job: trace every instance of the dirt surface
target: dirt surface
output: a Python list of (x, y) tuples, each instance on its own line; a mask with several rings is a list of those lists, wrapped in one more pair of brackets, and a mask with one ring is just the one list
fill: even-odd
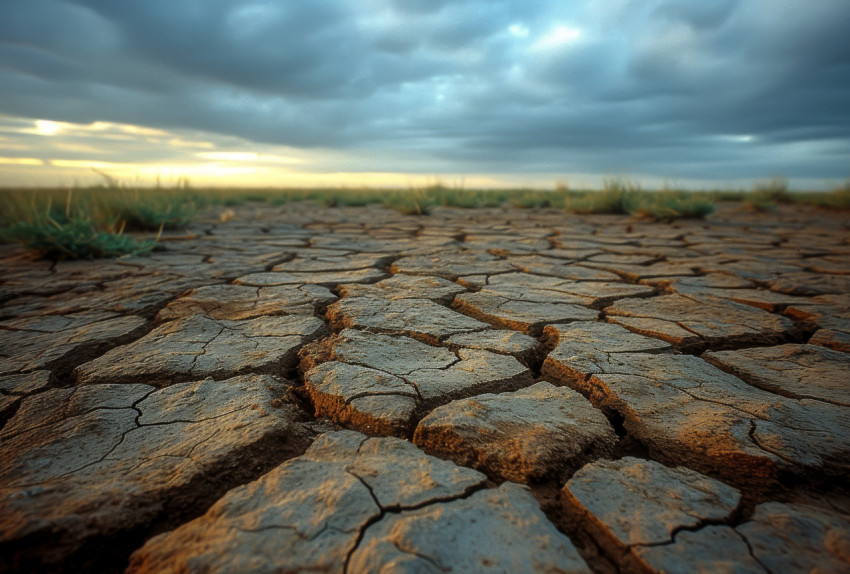
[(248, 204), (220, 218), (214, 211), (184, 232), (168, 233), (152, 256), (102, 261), (38, 261), (14, 246), (0, 248), (0, 572), (624, 572), (850, 572), (850, 224), (846, 213), (796, 206), (755, 214), (727, 204), (707, 220), (654, 224), (625, 216), (575, 216), (547, 210), (437, 209), (429, 216), (405, 216), (376, 207), (324, 209), (307, 203), (281, 207)]

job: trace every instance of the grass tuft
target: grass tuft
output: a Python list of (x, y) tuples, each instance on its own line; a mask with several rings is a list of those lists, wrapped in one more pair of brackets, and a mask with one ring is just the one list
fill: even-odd
[(715, 211), (716, 207), (713, 201), (709, 198), (689, 192), (667, 191), (641, 194), (629, 207), (629, 213), (639, 217), (659, 221), (670, 221), (680, 219), (703, 219)]
[(47, 258), (95, 258), (148, 253), (153, 247), (155, 242), (140, 242), (124, 235), (124, 231), (159, 231), (184, 227), (196, 216), (197, 206), (206, 203), (205, 199), (184, 186), (173, 190), (143, 190), (122, 188), (114, 185), (79, 189), (0, 190), (0, 202), (4, 207), (0, 216), (0, 241), (20, 243)]
[(784, 178), (774, 178), (769, 181), (755, 184), (751, 193), (744, 198), (745, 207), (753, 211), (764, 212), (774, 211), (779, 204), (784, 204), (791, 203), (793, 199), (788, 189), (788, 181)]
[(581, 214), (629, 214), (658, 221), (669, 221), (686, 218), (702, 219), (715, 211), (715, 202), (710, 195), (677, 190), (668, 190), (652, 192), (643, 190), (635, 183), (619, 178), (605, 178), (603, 185), (603, 190), (598, 192), (578, 192), (567, 194), (563, 207), (568, 211)]
[(61, 224), (46, 216), (42, 222), (18, 222), (0, 233), (3, 239), (19, 242), (26, 247), (35, 251), (43, 257), (53, 259), (87, 259), (113, 257), (125, 255), (139, 255), (147, 253), (155, 247), (156, 241), (138, 241), (131, 237), (121, 234), (98, 231), (90, 221), (78, 218)]

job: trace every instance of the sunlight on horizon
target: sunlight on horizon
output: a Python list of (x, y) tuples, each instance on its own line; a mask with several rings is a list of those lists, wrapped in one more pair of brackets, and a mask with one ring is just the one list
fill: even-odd
[[(103, 183), (104, 174), (126, 185), (175, 185), (181, 181), (203, 186), (278, 187), (335, 187), (358, 186), (384, 188), (424, 187), (438, 183), (481, 188), (516, 187), (551, 187), (560, 174), (544, 174), (540, 177), (506, 176), (486, 174), (423, 174), (350, 169), (358, 165), (356, 158), (340, 158), (340, 153), (320, 149), (304, 151), (284, 146), (254, 144), (241, 139), (204, 133), (180, 133), (154, 128), (105, 121), (77, 124), (38, 119), (23, 121), (0, 117), (0, 145), (0, 184), (63, 186), (70, 184), (91, 185)], [(15, 135), (29, 137), (13, 148), (18, 152), (30, 152), (25, 158), (6, 155), (14, 149), (6, 142)]]
[[(187, 130), (170, 130), (104, 121), (77, 124), (41, 119), (28, 120), (0, 116), (0, 186), (53, 187), (102, 184), (106, 175), (124, 185), (148, 187), (186, 183), (203, 187), (336, 187), (419, 188), (437, 184), (480, 189), (497, 188), (522, 188), (553, 189), (557, 182), (565, 182), (573, 189), (597, 189), (605, 177), (624, 177), (648, 189), (671, 186), (691, 189), (745, 187), (758, 180), (704, 180), (660, 178), (651, 175), (613, 169), (606, 174), (583, 173), (463, 173), (435, 170), (429, 173), (373, 169), (382, 165), (369, 158), (368, 151), (355, 150), (301, 149), (277, 145), (253, 143), (237, 137)], [(728, 134), (722, 138), (737, 146), (750, 144), (758, 138), (750, 134)], [(800, 185), (813, 189), (826, 189), (841, 183), (798, 180)], [(569, 37), (569, 33), (557, 32), (556, 37)]]
[(50, 136), (55, 135), (60, 132), (61, 128), (59, 123), (47, 120), (36, 120), (36, 130), (38, 134)]

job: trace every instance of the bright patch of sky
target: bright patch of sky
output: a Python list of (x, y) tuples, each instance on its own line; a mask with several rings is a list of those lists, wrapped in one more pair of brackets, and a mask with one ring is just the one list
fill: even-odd
[(553, 29), (534, 43), (533, 48), (539, 50), (555, 50), (572, 43), (578, 40), (582, 34), (580, 29), (571, 27), (564, 25), (558, 25)]
[(525, 38), (529, 36), (530, 31), (527, 27), (522, 24), (512, 24), (508, 29), (511, 35), (518, 38)]

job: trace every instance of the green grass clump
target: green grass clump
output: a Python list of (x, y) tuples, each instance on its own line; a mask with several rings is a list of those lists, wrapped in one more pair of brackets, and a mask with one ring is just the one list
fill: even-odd
[(703, 218), (715, 211), (715, 202), (710, 194), (690, 192), (677, 190), (645, 191), (632, 182), (618, 178), (608, 178), (604, 180), (602, 191), (576, 192), (567, 194), (563, 201), (563, 208), (570, 212), (582, 214), (602, 214), (633, 215), (658, 221), (669, 221), (686, 218)]
[(161, 231), (185, 226), (196, 216), (197, 206), (207, 202), (186, 187), (175, 190), (136, 190), (112, 187), (96, 187), (79, 189), (0, 190), (0, 204), (4, 205), (0, 218), (0, 242), (18, 242), (47, 258), (95, 258), (147, 253), (153, 248), (154, 242), (139, 242), (124, 234), (124, 230), (147, 231)]
[(197, 215), (196, 201), (178, 202), (158, 201), (154, 200), (146, 203), (141, 201), (138, 205), (126, 205), (117, 214), (118, 220), (126, 223), (126, 227), (131, 230), (150, 231), (162, 229), (176, 229), (185, 228)]
[(19, 242), (26, 247), (35, 251), (45, 258), (58, 259), (87, 259), (113, 257), (128, 255), (139, 255), (147, 253), (155, 247), (156, 241), (138, 241), (126, 235), (98, 231), (90, 221), (78, 218), (62, 224), (46, 216), (42, 222), (19, 222), (0, 232), (3, 239)]
[(194, 219), (199, 209), (209, 204), (211, 198), (205, 197), (203, 193), (183, 188), (174, 190), (151, 189), (147, 190), (95, 187), (78, 189), (0, 190), (0, 201), (4, 207), (0, 219), (0, 226), (7, 226), (20, 221), (35, 222), (45, 215), (60, 223), (80, 218), (87, 220), (98, 230), (111, 231), (122, 229), (141, 231), (157, 231), (161, 229), (175, 229), (184, 227)]
[(766, 212), (775, 210), (779, 204), (792, 203), (792, 198), (789, 192), (787, 180), (783, 178), (774, 178), (769, 181), (755, 184), (753, 191), (744, 198), (745, 207), (754, 211)]
[(568, 195), (563, 205), (565, 209), (574, 213), (585, 214), (628, 214), (630, 207), (641, 193), (640, 187), (632, 182), (618, 178), (604, 178), (602, 191), (579, 193)]
[(629, 213), (644, 218), (660, 221), (670, 221), (678, 219), (702, 219), (714, 212), (716, 208), (715, 204), (710, 198), (689, 192), (671, 191), (662, 191), (651, 193), (646, 193), (633, 197), (628, 206)]

